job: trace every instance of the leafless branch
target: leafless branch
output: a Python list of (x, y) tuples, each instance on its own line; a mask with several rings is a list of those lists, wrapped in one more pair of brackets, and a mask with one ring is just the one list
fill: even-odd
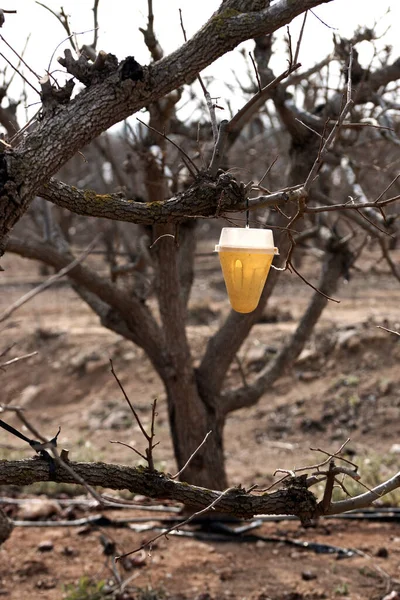
[(228, 120), (222, 120), (218, 132), (218, 136), (215, 144), (212, 157), (208, 171), (212, 177), (216, 176), (222, 160), (223, 156), (226, 139), (228, 128)]
[(57, 13), (48, 6), (47, 5), (36, 0), (36, 4), (37, 4), (50, 12), (58, 21), (62, 26), (67, 33), (67, 35), (75, 52), (79, 54), (79, 50), (73, 38), (74, 34), (71, 30), (69, 24), (68, 18), (66, 13), (65, 13), (63, 8), (60, 9), (60, 13)]
[[(199, 73), (197, 78), (202, 89), (206, 102), (210, 116), (214, 142), (216, 145), (218, 138), (218, 128), (216, 118), (215, 107), (213, 103), (210, 95), (205, 86), (205, 85)], [(179, 7), (180, 22), (185, 42), (187, 41), (186, 33), (183, 22), (182, 10)]]
[(316, 292), (320, 294), (326, 298), (328, 300), (339, 304), (340, 302), (341, 301), (329, 296), (315, 286), (303, 276), (300, 273), (294, 266), (292, 261), (290, 260), (289, 259), (288, 264), (289, 269), (293, 271), (304, 283), (310, 287)]
[(304, 31), (308, 13), (308, 11), (305, 11), (303, 20), (299, 36), (297, 43), (293, 61), (295, 63), (299, 62), (298, 61), (301, 43), (303, 38)]
[(301, 66), (301, 63), (296, 63), (291, 66), (284, 72), (269, 83), (250, 99), (236, 114), (229, 122), (227, 126), (227, 131), (230, 132), (234, 130), (240, 121), (249, 110), (256, 104), (267, 98), (272, 89), (273, 89), (282, 81)]
[(150, 434), (148, 434), (144, 428), (140, 419), (127, 394), (123, 386), (114, 369), (112, 360), (110, 358), (111, 372), (115, 379), (138, 425), (141, 432), (148, 443), (148, 446), (145, 451), (145, 455), (130, 446), (128, 446), (140, 456), (146, 460), (148, 464), (149, 471), (154, 471), (153, 449), (158, 445), (158, 443), (154, 444), (154, 429), (156, 413), (156, 407), (157, 399), (155, 399), (152, 405), (152, 413)]
[(379, 325), (376, 327), (384, 330), (390, 333), (400, 336), (400, 332), (393, 330), (387, 328), (383, 326), (379, 326)]
[(218, 497), (213, 500), (209, 505), (199, 511), (196, 512), (183, 521), (167, 529), (146, 542), (139, 547), (131, 551), (120, 556), (116, 557), (116, 562), (147, 547), (151, 547), (152, 544), (158, 539), (162, 537), (166, 536), (173, 531), (178, 529), (189, 523), (194, 519), (214, 509), (215, 507), (226, 494), (235, 489), (233, 488), (227, 488), (227, 489), (219, 493)]
[[(68, 472), (75, 482), (83, 486), (98, 502), (101, 506), (103, 503), (101, 497), (92, 486), (87, 483), (69, 464), (68, 458), (66, 461), (59, 455), (55, 445), (42, 436), (42, 434), (35, 428), (24, 414), (22, 410), (17, 407), (8, 407), (8, 410), (12, 410), (27, 429), (30, 432), (39, 440), (42, 442), (42, 447), (46, 452), (50, 452), (51, 456), (48, 460), (54, 460), (55, 464), (60, 466)], [(55, 465), (48, 464), (49, 471), (55, 469)], [(65, 450), (61, 454), (68, 457), (68, 454)], [(52, 440), (56, 440), (57, 436)]]
[(0, 323), (4, 321), (19, 308), (36, 296), (47, 289), (66, 275), (73, 269), (84, 261), (99, 241), (102, 234), (98, 234), (81, 255), (75, 259), (68, 265), (60, 270), (60, 271), (20, 298), (4, 311), (0, 316)]
[(148, 20), (146, 29), (140, 28), (139, 29), (144, 36), (144, 40), (154, 62), (155, 61), (160, 60), (163, 56), (163, 51), (155, 34), (154, 27), (154, 21), (153, 2), (152, 0), (148, 0)]
[(324, 143), (308, 175), (303, 187), (305, 192), (308, 193), (328, 151), (335, 141), (340, 131), (341, 126), (354, 103), (351, 97), (352, 90), (351, 86), (352, 82), (351, 75), (352, 71), (353, 55), (351, 49), (349, 60), (348, 75), (347, 96), (346, 103), (337, 121)]
[(19, 59), (19, 63), (23, 63), (26, 67), (37, 79), (38, 80), (40, 79), (39, 75), (29, 66), (23, 58), (23, 52), (21, 56), (6, 40), (0, 33), (0, 38), (12, 51), (18, 58)]
[(260, 93), (262, 92), (262, 88), (260, 78), (257, 67), (254, 60), (253, 56), (251, 52), (249, 52), (249, 56), (251, 60), (255, 74), (258, 87), (258, 92)]
[(21, 360), (25, 360), (29, 358), (38, 354), (38, 353), (39, 352), (35, 351), (30, 353), (16, 357), (5, 362), (0, 364), (0, 369), (4, 369), (5, 367), (10, 366), (10, 365), (21, 361)]
[(40, 94), (39, 90), (35, 88), (23, 74), (19, 69), (19, 68), (13, 65), (6, 56), (1, 53), (0, 54), (0, 55), (11, 67), (25, 82), (27, 84), (40, 96)]
[[(218, 511), (247, 519), (256, 514), (293, 514), (302, 518), (316, 518), (320, 516), (339, 514), (352, 510), (370, 506), (377, 499), (400, 487), (400, 472), (367, 492), (349, 499), (333, 502), (325, 512), (307, 487), (302, 491), (298, 490), (294, 501), (290, 487), (280, 489), (272, 493), (259, 495), (250, 494), (241, 488), (230, 488), (224, 492), (211, 490), (176, 481), (159, 472), (153, 474), (150, 471), (122, 465), (100, 463), (79, 463), (68, 461), (71, 470), (66, 469), (63, 463), (56, 464), (56, 470), (52, 477), (55, 482), (77, 483), (77, 475), (88, 485), (106, 487), (112, 489), (127, 489), (132, 492), (150, 497), (172, 499), (185, 504), (202, 507), (202, 511), (208, 511), (218, 503)], [(0, 485), (28, 485), (37, 481), (49, 481), (51, 477), (48, 464), (45, 460), (36, 458), (14, 461), (5, 460), (0, 462)], [(315, 476), (306, 479), (311, 484), (316, 483)], [(100, 497), (100, 502), (104, 504), (104, 498)]]
[(170, 138), (166, 134), (161, 132), (157, 130), (151, 126), (143, 122), (141, 119), (137, 118), (140, 123), (146, 127), (159, 135), (171, 143), (175, 147), (177, 148), (184, 158), (186, 166), (191, 174), (194, 179), (199, 171), (197, 166), (184, 150)]
[(172, 475), (172, 479), (177, 479), (183, 472), (190, 463), (191, 461), (201, 448), (206, 442), (209, 436), (212, 432), (211, 429), (206, 435), (202, 442), (201, 443), (191, 455), (183, 467), (173, 476)]
[(98, 13), (99, 1), (101, 0), (94, 0), (93, 11), (94, 31), (94, 35), (92, 45), (92, 46), (95, 51), (97, 47), (98, 37), (98, 31), (99, 27), (98, 18)]

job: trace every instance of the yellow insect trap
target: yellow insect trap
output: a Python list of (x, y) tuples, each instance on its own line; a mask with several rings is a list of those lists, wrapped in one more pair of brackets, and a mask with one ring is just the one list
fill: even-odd
[(274, 255), (278, 254), (278, 250), (274, 245), (272, 230), (266, 229), (247, 228), (222, 228), (219, 244), (214, 249), (218, 253), (231, 306), (236, 311), (240, 313), (249, 313), (255, 310), (259, 302), (271, 265)]

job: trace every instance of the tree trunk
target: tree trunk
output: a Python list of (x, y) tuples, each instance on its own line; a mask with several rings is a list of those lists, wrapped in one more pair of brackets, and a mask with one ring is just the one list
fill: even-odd
[(222, 489), (226, 487), (226, 478), (224, 467), (222, 435), (223, 423), (218, 417), (216, 403), (205, 396), (201, 396), (197, 385), (191, 352), (187, 337), (185, 323), (187, 294), (182, 293), (183, 288), (179, 266), (179, 247), (177, 243), (178, 231), (173, 227), (165, 225), (154, 227), (153, 250), (157, 266), (156, 281), (156, 289), (160, 313), (170, 366), (164, 373), (160, 373), (166, 389), (170, 424), (175, 454), (179, 470), (183, 467), (189, 458), (202, 442), (208, 431), (213, 430), (206, 443), (199, 451), (182, 474), (182, 479), (200, 486)]
[(175, 454), (179, 470), (183, 467), (189, 458), (202, 442), (208, 432), (212, 431), (206, 442), (191, 461), (180, 477), (183, 481), (207, 488), (221, 490), (227, 488), (227, 480), (224, 465), (223, 438), (223, 421), (212, 406), (208, 405), (200, 395), (192, 372), (189, 380), (184, 381), (180, 378), (174, 378), (164, 381), (167, 393), (168, 407), (170, 426)]

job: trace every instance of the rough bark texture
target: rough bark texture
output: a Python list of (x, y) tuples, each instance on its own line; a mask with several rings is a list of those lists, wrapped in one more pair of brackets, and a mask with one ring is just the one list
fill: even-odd
[(185, 472), (185, 478), (190, 482), (222, 489), (227, 485), (224, 467), (222, 440), (222, 426), (215, 406), (206, 403), (199, 393), (192, 364), (192, 357), (186, 334), (186, 325), (184, 317), (186, 312), (180, 278), (178, 257), (179, 249), (176, 239), (169, 237), (177, 231), (171, 226), (154, 227), (154, 234), (157, 240), (154, 249), (157, 265), (157, 294), (166, 345), (171, 363), (170, 376), (163, 378), (167, 393), (169, 417), (176, 459), (180, 469), (201, 443), (209, 429), (213, 430), (213, 434), (190, 463)]
[[(162, 499), (172, 499), (194, 508), (205, 508), (219, 497), (220, 492), (176, 481), (160, 472), (151, 472), (146, 469), (103, 463), (85, 463), (69, 462), (68, 465), (91, 486), (99, 486), (117, 490), (125, 490), (150, 497)], [(277, 491), (257, 496), (248, 493), (242, 488), (234, 488), (225, 494), (218, 503), (218, 512), (227, 513), (240, 518), (250, 518), (256, 514), (292, 514), (307, 522), (316, 513), (317, 505), (315, 497), (306, 487), (295, 485)], [(48, 461), (37, 458), (18, 461), (0, 461), (0, 485), (28, 485), (38, 481), (53, 481), (69, 483), (77, 483), (73, 476), (61, 466), (55, 466), (55, 472), (50, 478)]]
[[(167, 200), (162, 196), (158, 201), (144, 202), (139, 202), (124, 198), (122, 194), (98, 194), (94, 191), (89, 189), (85, 190), (73, 187), (52, 179), (46, 184), (40, 188), (39, 193), (42, 197), (77, 214), (147, 225), (162, 223), (177, 223), (189, 217), (211, 217), (225, 211), (236, 211), (245, 208), (245, 197), (243, 188), (239, 185), (231, 175), (224, 173), (214, 180), (205, 173), (200, 173), (194, 183), (185, 191)], [(277, 200), (276, 196), (271, 201)]]
[[(100, 82), (85, 81), (89, 86), (75, 98), (65, 104), (61, 103), (50, 111), (44, 111), (44, 117), (35, 130), (22, 139), (18, 147), (5, 151), (0, 176), (0, 254), (4, 252), (7, 235), (26, 210), (39, 187), (47, 183), (52, 175), (80, 149), (110, 127), (195, 78), (200, 71), (243, 41), (253, 37), (273, 32), (306, 10), (331, 0), (281, 0), (272, 6), (256, 12), (242, 13), (235, 9), (228, 8), (217, 13), (186, 43), (173, 53), (144, 69), (130, 57), (121, 63), (117, 69)], [(72, 71), (72, 62), (66, 57), (63, 63)]]

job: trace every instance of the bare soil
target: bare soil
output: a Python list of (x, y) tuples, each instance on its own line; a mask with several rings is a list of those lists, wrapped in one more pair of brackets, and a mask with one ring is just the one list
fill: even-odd
[[(310, 342), (292, 369), (283, 375), (255, 407), (233, 413), (226, 422), (225, 439), (227, 468), (231, 484), (269, 486), (276, 468), (288, 469), (317, 462), (321, 456), (309, 447), (335, 451), (349, 437), (348, 456), (359, 465), (363, 483), (372, 485), (399, 471), (400, 397), (400, 338), (376, 326), (400, 330), (400, 287), (371, 251), (351, 280), (335, 294), (341, 304), (330, 302)], [(72, 460), (99, 460), (130, 464), (138, 462), (129, 449), (108, 440), (118, 440), (139, 447), (144, 444), (109, 370), (109, 359), (113, 358), (114, 367), (145, 424), (149, 424), (152, 399), (158, 397), (157, 437), (161, 441), (156, 451), (157, 468), (175, 472), (163, 387), (140, 349), (101, 327), (98, 320), (64, 283), (23, 306), (1, 325), (1, 350), (15, 344), (7, 353), (7, 359), (37, 350), (34, 357), (10, 366), (1, 375), (1, 404), (24, 406), (31, 421), (49, 438), (61, 427), (60, 445), (69, 449)], [(281, 541), (225, 542), (172, 537), (159, 539), (150, 553), (138, 553), (123, 577), (131, 577), (136, 593), (125, 598), (151, 599), (166, 598), (285, 600), (326, 598), (379, 599), (400, 587), (400, 522), (330, 520), (304, 530), (296, 521), (268, 522), (252, 532), (260, 536), (279, 537)], [(24, 598), (87, 598), (96, 596), (73, 596), (63, 586), (77, 583), (83, 575), (96, 582), (113, 578), (96, 528), (64, 528), (16, 527), (10, 539), (0, 548), (0, 595), (13, 600)], [(228, 375), (227, 385), (240, 384), (243, 370), (251, 382), (266, 355), (272, 357), (292, 331), (313, 290), (292, 274), (284, 273), (261, 323), (257, 324)], [(201, 257), (191, 300), (188, 333), (194, 356), (198, 361), (208, 339), (229, 310), (220, 270), (214, 257)], [(41, 280), (37, 265), (8, 255), (2, 263), (0, 312)], [(124, 528), (101, 530), (116, 541), (118, 552), (133, 549), (152, 536), (151, 532), (134, 532)], [(283, 543), (285, 539), (318, 542), (359, 551), (352, 558), (338, 559), (336, 554), (322, 554)], [(31, 453), (4, 431), (0, 435), (0, 457), (25, 457)], [(24, 490), (2, 489), (3, 496), (26, 497), (55, 491), (47, 484)], [(70, 519), (86, 516), (83, 508), (66, 507), (50, 518)], [(105, 511), (112, 518), (144, 516), (144, 511)], [(313, 281), (316, 263), (307, 258), (301, 272)], [(6, 510), (16, 519), (24, 517), (22, 509), (10, 504)], [(348, 483), (350, 493), (362, 493), (363, 487)], [(17, 426), (14, 416), (7, 412), (2, 418)], [(399, 495), (391, 494), (386, 503), (398, 503)]]

